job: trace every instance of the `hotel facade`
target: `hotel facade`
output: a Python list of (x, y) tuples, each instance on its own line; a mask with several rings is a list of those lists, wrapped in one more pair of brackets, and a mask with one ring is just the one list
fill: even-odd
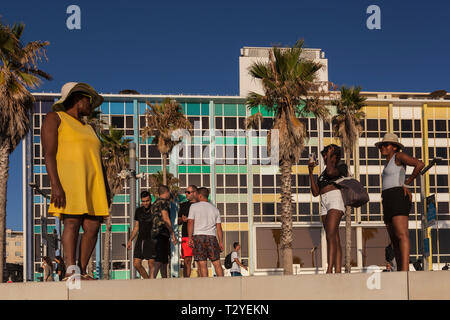
[[(146, 124), (145, 113), (148, 103), (157, 103), (168, 97), (180, 103), (186, 116), (194, 126), (193, 135), (170, 155), (169, 172), (178, 178), (181, 191), (180, 200), (184, 198), (184, 189), (191, 184), (208, 187), (211, 192), (211, 200), (220, 210), (223, 225), (225, 252), (220, 256), (223, 260), (235, 241), (241, 242), (241, 257), (252, 275), (281, 274), (280, 226), (281, 210), (280, 193), (281, 177), (278, 166), (271, 163), (267, 153), (267, 133), (273, 122), (273, 116), (262, 107), (247, 109), (245, 103), (246, 94), (250, 91), (261, 92), (261, 86), (248, 75), (247, 68), (255, 60), (267, 60), (267, 48), (245, 48), (241, 49), (240, 64), (240, 96), (146, 95), (102, 94), (105, 100), (100, 107), (102, 119), (107, 123), (103, 130), (110, 125), (124, 132), (125, 137), (136, 143), (137, 173), (143, 173), (143, 178), (137, 180), (137, 200), (140, 191), (149, 189), (148, 176), (161, 170), (161, 155), (150, 139), (142, 140), (141, 133)], [(362, 124), (364, 129), (351, 160), (351, 171), (368, 189), (370, 202), (352, 213), (352, 272), (360, 272), (372, 265), (385, 266), (385, 248), (390, 242), (383, 221), (383, 212), (381, 204), (381, 178), (384, 162), (374, 144), (382, 139), (385, 133), (392, 132), (398, 135), (408, 154), (427, 162), (438, 156), (444, 159), (425, 176), (425, 187), (428, 195), (434, 194), (436, 201), (436, 223), (431, 229), (432, 269), (439, 270), (450, 261), (450, 225), (449, 200), (450, 94), (434, 99), (427, 93), (389, 92), (361, 92), (367, 98), (364, 110), (366, 117)], [(39, 269), (42, 255), (49, 254), (49, 248), (58, 249), (49, 241), (43, 246), (43, 224), (54, 240), (61, 232), (60, 221), (46, 214), (48, 202), (28, 185), (35, 182), (45, 193), (50, 193), (50, 185), (44, 161), (40, 136), (40, 129), (45, 116), (59, 95), (51, 93), (33, 93), (36, 100), (31, 118), (32, 128), (23, 145), (24, 237), (25, 280), (34, 281), (41, 276)], [(325, 234), (319, 216), (319, 197), (312, 197), (307, 168), (308, 155), (313, 152), (317, 154), (329, 143), (340, 143), (332, 136), (332, 123), (310, 117), (302, 119), (310, 135), (300, 159), (292, 169), (293, 250), (295, 274), (325, 272), (327, 263)], [(121, 194), (115, 196), (112, 208), (112, 279), (126, 279), (130, 277), (130, 251), (125, 248), (130, 235), (129, 187), (125, 186)], [(411, 187), (413, 203), (409, 219), (412, 263), (422, 256), (422, 248), (420, 180), (416, 179)], [(320, 81), (328, 81), (328, 62), (321, 49), (305, 49), (304, 57), (321, 62), (324, 66), (319, 77)], [(245, 130), (245, 118), (259, 111), (264, 116), (259, 128), (251, 132)], [(172, 275), (177, 275), (180, 262), (178, 256), (179, 248), (174, 247), (172, 261)], [(344, 249), (345, 227), (341, 221), (341, 243)], [(323, 167), (323, 162), (314, 171), (316, 179)], [(103, 224), (101, 239), (103, 243), (105, 228)], [(407, 175), (411, 174), (413, 168), (408, 168)], [(336, 111), (329, 105), (332, 115)], [(171, 218), (175, 221), (175, 212)]]

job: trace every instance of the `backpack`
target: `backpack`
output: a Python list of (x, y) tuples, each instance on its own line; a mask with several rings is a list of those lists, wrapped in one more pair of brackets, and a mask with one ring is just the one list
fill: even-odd
[(366, 189), (364, 187), (359, 181), (353, 178), (349, 177), (345, 177), (335, 181), (335, 185), (340, 189), (345, 206), (350, 206), (356, 208), (360, 207), (368, 202), (369, 202), (369, 196)]
[(225, 258), (224, 265), (226, 269), (231, 269), (232, 265), (231, 257), (232, 253), (231, 251)]

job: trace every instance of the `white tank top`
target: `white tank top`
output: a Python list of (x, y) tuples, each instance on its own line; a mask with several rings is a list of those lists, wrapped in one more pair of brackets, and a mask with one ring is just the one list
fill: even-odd
[(404, 184), (406, 173), (405, 166), (398, 166), (395, 162), (396, 156), (396, 152), (390, 160), (388, 164), (384, 169), (382, 175), (382, 190), (384, 190), (396, 187), (402, 187)]

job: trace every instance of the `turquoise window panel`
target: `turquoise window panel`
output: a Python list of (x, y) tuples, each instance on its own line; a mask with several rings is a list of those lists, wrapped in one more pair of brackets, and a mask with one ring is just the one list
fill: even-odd
[[(38, 204), (40, 204), (44, 202), (43, 200), (44, 198), (40, 195), (35, 195), (33, 198), (33, 203)], [(49, 205), (50, 203), (50, 199), (47, 199), (47, 204)]]
[(41, 166), (35, 165), (37, 166), (33, 166), (33, 172), (36, 173), (40, 173), (47, 174), (46, 168), (45, 166)]
[(106, 102), (102, 103), (101, 108), (100, 106), (100, 111), (105, 114), (109, 114), (109, 102)]
[(186, 103), (180, 103), (182, 110), (184, 114), (187, 114), (186, 110), (187, 111)]
[(211, 138), (209, 137), (202, 137), (202, 144), (210, 144)]
[(110, 114), (113, 115), (123, 115), (124, 113), (124, 102), (111, 102), (110, 105)]
[(113, 203), (128, 203), (130, 200), (130, 196), (128, 195), (115, 195), (113, 199)]
[[(40, 234), (42, 229), (41, 225), (35, 225), (34, 228), (34, 233), (36, 234)], [(56, 226), (54, 226), (48, 225), (47, 228), (47, 233), (53, 233), (53, 230), (56, 229)]]
[(215, 116), (222, 116), (223, 114), (223, 104), (215, 104), (214, 108), (215, 110)]
[(224, 104), (224, 108), (223, 115), (226, 116), (237, 116), (237, 105), (235, 104)]
[(208, 104), (202, 103), (201, 106), (201, 115), (204, 116), (208, 116), (209, 114), (209, 102)]
[(130, 272), (126, 270), (113, 270), (111, 273), (111, 279), (118, 280), (128, 280), (129, 278)]
[(35, 136), (33, 137), (33, 141), (35, 144), (39, 144), (41, 139), (40, 140), (40, 136)]
[(187, 115), (201, 115), (201, 111), (200, 104), (196, 103), (188, 103), (187, 106)]
[(241, 104), (239, 104), (238, 107), (238, 116), (246, 116), (246, 109), (245, 105)]
[[(117, 233), (124, 232), (128, 232), (129, 226), (129, 224), (112, 224), (111, 227), (111, 232), (119, 232)], [(106, 232), (106, 225), (102, 223), (101, 232)]]
[(152, 144), (152, 143), (154, 137), (149, 137), (144, 140), (144, 139), (141, 138), (143, 137), (139, 137), (139, 140), (140, 144)]
[(149, 108), (145, 102), (139, 102), (139, 113), (140, 115), (144, 115), (146, 110), (148, 109), (146, 108)]
[(126, 102), (125, 107), (125, 114), (130, 115), (134, 115), (134, 105), (131, 101), (131, 104), (130, 102)]

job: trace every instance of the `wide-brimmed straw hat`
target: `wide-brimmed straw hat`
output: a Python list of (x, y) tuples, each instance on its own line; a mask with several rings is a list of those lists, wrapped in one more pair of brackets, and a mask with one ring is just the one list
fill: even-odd
[(71, 94), (75, 92), (82, 92), (87, 94), (92, 97), (92, 108), (94, 109), (103, 104), (104, 98), (95, 91), (90, 85), (86, 83), (68, 82), (62, 86), (61, 91), (61, 98), (53, 104), (52, 109), (54, 111), (66, 111), (64, 103)]
[(378, 149), (381, 143), (389, 143), (397, 145), (400, 149), (403, 149), (405, 147), (397, 140), (399, 140), (397, 135), (392, 133), (386, 133), (384, 136), (382, 141), (375, 143), (375, 145)]

